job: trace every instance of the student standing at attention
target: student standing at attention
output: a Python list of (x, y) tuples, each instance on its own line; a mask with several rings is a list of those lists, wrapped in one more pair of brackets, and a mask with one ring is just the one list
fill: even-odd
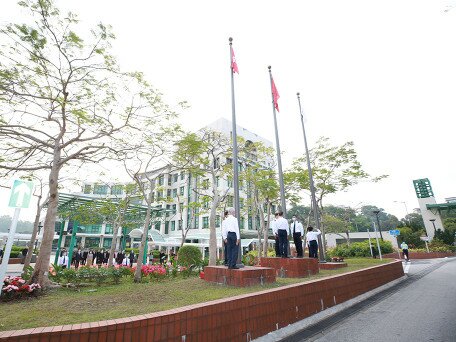
[(297, 219), (296, 215), (293, 215), (292, 220), (292, 224), (291, 222), (290, 228), (296, 249), (297, 257), (303, 257), (303, 253), (302, 240), (304, 233), (303, 227), (302, 225)]
[(287, 221), (283, 216), (283, 212), (279, 212), (278, 215), (278, 219), (276, 219), (275, 227), (277, 234), (277, 235), (279, 242), (279, 253), (282, 258), (287, 258), (288, 256), (288, 234), (289, 226)]
[(307, 231), (306, 238), (309, 250), (309, 257), (312, 258), (318, 258), (318, 237), (321, 233), (321, 231), (317, 229), (318, 230), (314, 231), (312, 226), (308, 226)]
[(226, 218), (222, 223), (222, 237), (224, 241), (227, 245), (228, 263), (228, 269), (238, 269), (237, 265), (238, 252), (238, 248), (240, 241), (240, 237), (238, 221), (236, 217), (234, 216), (235, 212), (235, 208), (229, 207), (231, 208), (227, 208), (228, 214)]

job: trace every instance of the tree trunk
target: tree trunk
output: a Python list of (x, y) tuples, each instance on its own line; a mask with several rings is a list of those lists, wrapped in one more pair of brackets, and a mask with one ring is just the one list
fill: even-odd
[(346, 231), (347, 239), (346, 237), (347, 241), (347, 245), (350, 246), (350, 239), (349, 230)]
[(119, 226), (119, 219), (114, 220), (113, 234), (110, 251), (109, 254), (108, 263), (108, 267), (113, 266), (114, 254), (116, 249), (118, 234)]
[[(322, 249), (325, 256), (326, 254), (326, 246), (325, 231), (323, 219), (323, 209), (321, 206), (320, 219), (320, 225), (321, 233), (322, 245)], [(317, 209), (318, 211), (318, 208)]]
[(268, 198), (267, 203), (267, 225), (264, 230), (263, 233), (264, 234), (263, 239), (264, 237), (263, 246), (263, 256), (266, 257), (267, 257), (268, 249), (268, 234), (270, 226), (271, 205), (271, 203)]
[(143, 258), (145, 247), (147, 242), (149, 226), (150, 226), (151, 212), (152, 198), (151, 193), (152, 195), (152, 190), (151, 190), (147, 203), (147, 208), (145, 222), (143, 229), (143, 232), (137, 260), (137, 264), (135, 273), (134, 278), (134, 282), (137, 283), (141, 282), (141, 277), (142, 275), (141, 270), (143, 263)]
[(38, 231), (39, 225), (39, 221), (41, 209), (41, 203), (42, 195), (41, 195), (39, 196), (38, 197), (37, 206), (33, 229), (32, 233), (31, 238), (28, 244), (28, 251), (24, 261), (24, 265), (23, 269), (24, 271), (30, 266), (31, 258), (32, 260), (34, 246), (36, 239)]
[(210, 228), (209, 251), (209, 266), (215, 266), (217, 261), (217, 242), (215, 222), (216, 215), (216, 211), (219, 204), (219, 199), (220, 199), (218, 191), (216, 185), (215, 176), (212, 183), (213, 185), (213, 196), (211, 209), (210, 214)]
[(49, 187), (48, 206), (45, 218), (43, 230), (43, 236), (39, 254), (35, 266), (33, 274), (30, 281), (32, 283), (39, 283), (43, 289), (51, 285), (48, 276), (52, 247), (55, 231), (55, 224), (58, 206), (58, 188), (60, 167), (59, 164), (61, 155), (61, 151), (57, 147), (54, 151), (54, 158), (51, 170), (49, 176)]

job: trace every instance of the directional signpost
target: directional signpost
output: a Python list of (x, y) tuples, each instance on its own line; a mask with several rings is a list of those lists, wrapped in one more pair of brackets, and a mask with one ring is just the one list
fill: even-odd
[[(15, 208), (15, 210), (11, 225), (10, 227), (3, 259), (0, 268), (0, 282), (3, 283), (5, 276), (13, 243), (15, 233), (20, 212), (21, 208), (25, 209), (29, 207), (31, 198), (33, 191), (34, 186), (33, 182), (21, 180), (14, 180), (13, 187), (12, 185), (9, 203), (9, 207)], [(1, 294), (1, 286), (0, 288), (0, 296)]]

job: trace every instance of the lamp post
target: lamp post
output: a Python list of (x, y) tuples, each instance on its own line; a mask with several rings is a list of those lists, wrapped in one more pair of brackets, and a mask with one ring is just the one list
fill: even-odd
[(380, 235), (381, 240), (383, 241), (382, 233), (380, 224), (379, 220), (379, 216), (380, 210), (373, 210), (373, 212), (376, 216), (376, 217), (378, 228)]
[(428, 221), (432, 222), (435, 234), (436, 234), (436, 230), (435, 223), (436, 219), (431, 219)]
[[(404, 204), (404, 205), (406, 212), (406, 218), (409, 214), (408, 209), (405, 201), (393, 201), (396, 203), (400, 203)], [(411, 221), (410, 218), (408, 223), (411, 228)]]

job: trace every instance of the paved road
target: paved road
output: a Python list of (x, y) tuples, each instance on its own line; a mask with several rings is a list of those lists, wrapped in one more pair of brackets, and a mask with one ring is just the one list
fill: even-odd
[(404, 342), (413, 341), (456, 342), (456, 260), (453, 258), (444, 260), (422, 260), (412, 261), (410, 266), (404, 265), (405, 270), (413, 281), (393, 292), (388, 294), (384, 299), (364, 308), (331, 327), (327, 327), (316, 335), (306, 341), (332, 342), (355, 341), (399, 341)]

